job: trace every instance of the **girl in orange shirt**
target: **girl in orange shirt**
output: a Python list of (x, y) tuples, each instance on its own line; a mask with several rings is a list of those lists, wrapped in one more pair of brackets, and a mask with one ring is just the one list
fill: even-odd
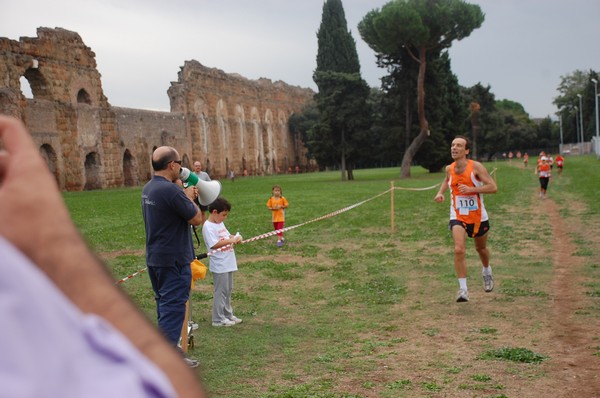
[[(282, 191), (280, 185), (274, 185), (272, 189), (272, 195), (267, 202), (267, 206), (272, 212), (272, 219), (273, 225), (275, 230), (280, 230), (284, 228), (285, 216), (285, 210), (289, 204), (286, 198), (282, 196)], [(281, 231), (277, 233), (278, 238), (277, 243), (277, 247), (282, 247), (285, 240), (283, 237), (283, 232)]]

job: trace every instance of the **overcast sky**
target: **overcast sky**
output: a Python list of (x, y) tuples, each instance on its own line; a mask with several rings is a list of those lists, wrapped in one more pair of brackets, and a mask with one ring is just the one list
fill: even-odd
[[(16, 40), (23, 36), (36, 37), (36, 27), (59, 27), (77, 32), (95, 53), (105, 95), (113, 106), (169, 111), (167, 90), (186, 60), (194, 59), (208, 67), (213, 67), (251, 79), (266, 78), (316, 90), (312, 77), (316, 64), (317, 43), (316, 34), (321, 21), (323, 0), (34, 0), (28, 1), (0, 0), (0, 36)], [(471, 4), (479, 4), (486, 15), (482, 26), (460, 42), (455, 42), (450, 50), (453, 70), (462, 86), (471, 86), (478, 83), (490, 86), (497, 99), (508, 99), (521, 103), (532, 118), (554, 115), (556, 109), (552, 103), (562, 76), (578, 70), (600, 70), (600, 0), (470, 0)], [(379, 87), (379, 80), (386, 72), (375, 65), (375, 53), (362, 41), (356, 27), (367, 12), (385, 5), (388, 0), (342, 0), (349, 28), (357, 44), (363, 76), (371, 86)]]

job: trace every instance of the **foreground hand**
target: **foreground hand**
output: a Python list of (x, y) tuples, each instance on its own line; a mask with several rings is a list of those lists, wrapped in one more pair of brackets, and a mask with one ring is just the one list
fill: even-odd
[(4, 236), (30, 258), (42, 256), (39, 247), (46, 247), (70, 236), (78, 235), (64, 203), (55, 179), (24, 126), (18, 119), (0, 115), (0, 137), (5, 148), (0, 151), (0, 217), (0, 235)]

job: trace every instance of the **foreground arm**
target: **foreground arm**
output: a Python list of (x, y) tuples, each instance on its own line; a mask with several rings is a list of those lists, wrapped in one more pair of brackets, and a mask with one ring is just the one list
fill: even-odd
[(137, 349), (164, 372), (180, 397), (205, 397), (204, 393), (194, 373), (187, 367), (179, 354), (164, 339), (157, 330), (123, 293), (114, 285), (114, 281), (102, 263), (88, 248), (71, 219), (55, 181), (22, 123), (12, 118), (0, 116), (0, 135), (4, 148), (0, 154), (0, 235), (4, 237), (40, 268), (74, 305), (85, 313), (94, 313), (104, 318), (125, 336)]

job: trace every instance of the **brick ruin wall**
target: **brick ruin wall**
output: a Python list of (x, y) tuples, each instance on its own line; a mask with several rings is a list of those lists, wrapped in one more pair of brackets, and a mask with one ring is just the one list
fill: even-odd
[[(230, 169), (240, 176), (246, 169), (248, 174), (259, 175), (278, 173), (297, 166), (306, 170), (312, 166), (299, 136), (288, 131), (288, 119), (295, 112), (300, 112), (313, 97), (312, 90), (266, 79), (250, 80), (236, 74), (227, 74), (220, 70), (206, 67), (195, 61), (186, 61), (168, 90), (171, 112), (160, 112), (111, 106), (103, 92), (94, 52), (85, 45), (78, 34), (64, 29), (38, 28), (36, 38), (21, 37), (18, 41), (0, 37), (0, 113), (16, 116), (24, 121), (62, 190), (78, 190), (141, 185), (152, 177), (151, 155), (156, 146), (170, 145), (178, 150), (186, 167), (190, 167), (198, 159), (213, 178), (223, 178)], [(27, 78), (34, 99), (26, 99), (21, 89), (21, 77)]]

